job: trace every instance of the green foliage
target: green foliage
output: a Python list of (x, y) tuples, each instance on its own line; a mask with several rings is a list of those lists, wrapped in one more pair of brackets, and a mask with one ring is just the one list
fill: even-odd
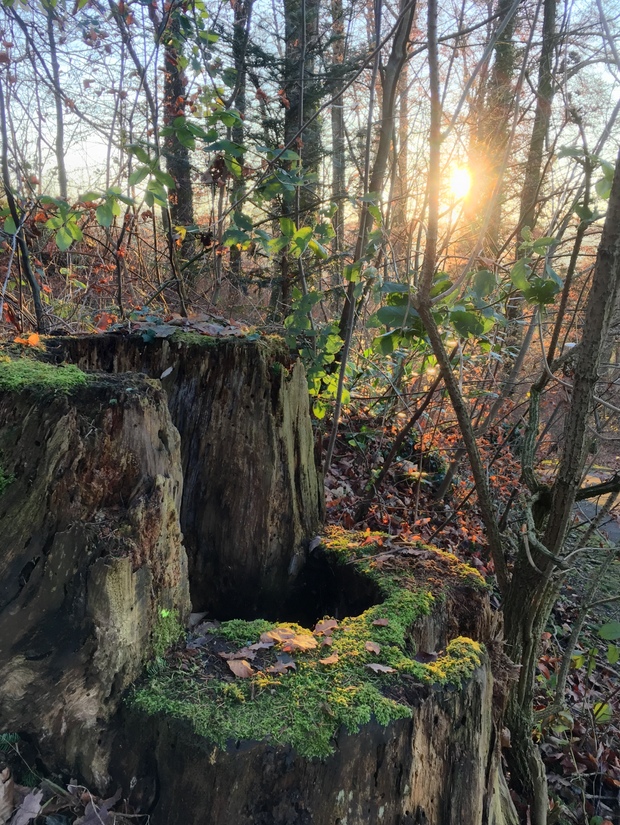
[[(315, 416), (321, 420), (327, 411), (327, 403), (336, 397), (338, 381), (338, 374), (329, 368), (334, 362), (343, 343), (338, 333), (338, 326), (336, 322), (319, 324), (312, 320), (312, 310), (322, 299), (322, 292), (310, 291), (304, 295), (300, 290), (294, 288), (292, 312), (284, 321), (288, 333), (286, 339), (289, 346), (298, 351), (306, 370), (310, 396), (313, 400), (312, 410)], [(343, 393), (343, 403), (348, 403), (350, 393), (345, 389)]]
[(14, 749), (14, 746), (18, 743), (20, 738), (18, 733), (10, 733), (0, 733), (0, 753), (6, 753)]

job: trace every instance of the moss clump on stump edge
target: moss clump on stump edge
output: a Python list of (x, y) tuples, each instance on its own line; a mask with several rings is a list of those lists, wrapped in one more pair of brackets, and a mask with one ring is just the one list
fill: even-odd
[(10, 391), (17, 392), (27, 389), (44, 392), (56, 391), (68, 393), (87, 384), (87, 375), (75, 365), (61, 365), (57, 366), (27, 357), (0, 360), (0, 391)]
[[(193, 657), (170, 658), (164, 668), (150, 674), (131, 694), (129, 704), (145, 714), (170, 716), (188, 722), (196, 734), (223, 748), (229, 740), (267, 740), (276, 745), (292, 746), (304, 757), (326, 757), (335, 750), (335, 738), (341, 726), (353, 734), (374, 718), (381, 725), (411, 716), (411, 707), (400, 700), (403, 678), (425, 685), (461, 685), (482, 663), (483, 645), (462, 636), (452, 640), (433, 662), (417, 662), (411, 639), (412, 626), (431, 611), (437, 596), (428, 588), (401, 587), (391, 576), (382, 577), (375, 569), (372, 574), (387, 598), (358, 616), (341, 619), (331, 633), (332, 644), (325, 644), (325, 634), (318, 628), (314, 632), (291, 623), (275, 624), (261, 620), (249, 622), (234, 619), (207, 633), (211, 638), (227, 644), (230, 652), (259, 641), (260, 634), (274, 628), (288, 628), (298, 641), (287, 658), (282, 656), (284, 643), (278, 642), (255, 661), (246, 657), (252, 672), (247, 678), (233, 678), (225, 663), (213, 666), (213, 649), (210, 654), (211, 663), (203, 661), (199, 652)], [(340, 562), (356, 562), (363, 541), (368, 548), (367, 536), (358, 536), (357, 545), (352, 540), (354, 534), (347, 533), (347, 551), (341, 542), (337, 552)], [(454, 569), (457, 584), (462, 584), (462, 576), (479, 586), (485, 586), (476, 571), (463, 565), (464, 570)], [(279, 661), (293, 661), (295, 666), (280, 672), (266, 672)], [(452, 555), (449, 563), (460, 564)], [(325, 540), (328, 551), (331, 539)]]

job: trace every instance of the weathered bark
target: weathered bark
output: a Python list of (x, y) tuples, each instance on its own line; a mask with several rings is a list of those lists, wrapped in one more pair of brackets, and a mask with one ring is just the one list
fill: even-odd
[(34, 388), (0, 392), (0, 453), (4, 476), (9, 479), (0, 496), (0, 729), (35, 738), (46, 765), (78, 773), (99, 784), (106, 774), (106, 756), (99, 748), (100, 733), (119, 706), (124, 689), (140, 674), (144, 663), (152, 654), (153, 633), (164, 609), (185, 619), (189, 611), (187, 568), (178, 519), (182, 483), (178, 433), (172, 425), (163, 393), (143, 380), (123, 376), (91, 381), (74, 395)]
[(180, 433), (184, 482), (181, 523), (189, 564), (193, 609), (210, 611), (221, 618), (279, 614), (283, 594), (304, 565), (307, 541), (317, 533), (323, 512), (322, 480), (316, 470), (306, 382), (302, 365), (292, 363), (280, 343), (267, 344), (203, 338), (194, 343), (157, 340), (146, 345), (140, 337), (96, 336), (53, 341), (53, 347), (83, 368), (117, 372), (144, 372), (156, 379), (171, 366), (174, 371), (163, 380), (172, 418)]

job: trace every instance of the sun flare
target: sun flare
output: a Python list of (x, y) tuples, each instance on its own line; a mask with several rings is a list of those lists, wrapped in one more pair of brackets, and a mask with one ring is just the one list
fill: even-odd
[(466, 168), (460, 167), (453, 170), (450, 177), (450, 189), (455, 198), (461, 199), (466, 197), (470, 190), (472, 181), (470, 173)]

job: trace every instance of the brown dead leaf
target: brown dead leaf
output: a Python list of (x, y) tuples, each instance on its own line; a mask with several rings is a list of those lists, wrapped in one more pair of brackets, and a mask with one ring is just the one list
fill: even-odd
[(250, 651), (256, 651), (262, 649), (268, 649), (274, 646), (274, 642), (271, 640), (268, 642), (263, 642), (261, 641), (248, 646)]
[(228, 660), (227, 665), (237, 678), (249, 678), (254, 675), (255, 671), (246, 660), (242, 659), (240, 660)]
[(366, 651), (374, 653), (379, 654), (381, 649), (380, 645), (372, 641), (367, 641), (365, 644)]
[(380, 618), (375, 620), (371, 623), (375, 626), (388, 626), (390, 621), (386, 618)]
[(322, 642), (321, 641), (322, 646), (331, 646), (333, 643), (333, 638), (330, 636), (327, 636), (323, 637)]
[(289, 668), (290, 667), (280, 662), (277, 662), (276, 664), (267, 668), (265, 672), (271, 674), (282, 674), (286, 673)]
[(245, 647), (233, 653), (220, 652), (219, 656), (227, 660), (237, 660), (248, 659), (253, 660), (257, 654), (253, 650), (247, 647)]
[(286, 640), (295, 637), (295, 631), (289, 628), (283, 627), (278, 627), (261, 634), (260, 641), (264, 643), (272, 642), (273, 643), (281, 643)]
[(318, 661), (322, 664), (327, 665), (338, 663), (339, 658), (338, 653), (334, 653)]
[(300, 634), (295, 636), (292, 638), (288, 639), (282, 643), (282, 649), (287, 652), (298, 651), (307, 651), (316, 648), (318, 644), (315, 638), (309, 634)]
[(331, 636), (334, 629), (338, 628), (338, 624), (337, 620), (333, 619), (324, 619), (317, 623), (314, 629), (313, 633), (316, 635), (320, 635)]
[(394, 668), (384, 665), (377, 663), (370, 663), (365, 666), (370, 669), (376, 673), (391, 673), (396, 672)]

